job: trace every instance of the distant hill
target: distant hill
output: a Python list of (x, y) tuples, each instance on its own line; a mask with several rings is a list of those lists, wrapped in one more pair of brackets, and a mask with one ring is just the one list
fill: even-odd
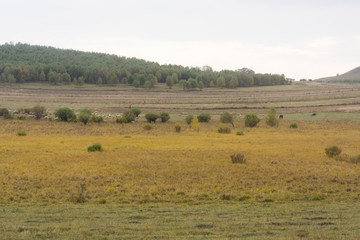
[(90, 84), (106, 84), (117, 85), (122, 84), (131, 85), (135, 87), (152, 88), (158, 83), (165, 83), (170, 88), (176, 84), (182, 87), (184, 90), (189, 89), (209, 87), (230, 88), (256, 86), (278, 85), (289, 84), (289, 82), (284, 75), (276, 74), (259, 74), (250, 69), (244, 68), (234, 71), (227, 70), (219, 71), (213, 71), (212, 67), (206, 66), (201, 68), (195, 67), (186, 67), (178, 65), (161, 65), (155, 62), (151, 62), (139, 59), (122, 57), (108, 54), (86, 52), (71, 50), (66, 50), (43, 46), (34, 46), (20, 43), (15, 45), (11, 44), (0, 45), (0, 83), (48, 82), (55, 85), (60, 84), (74, 84), (81, 85), (85, 83)]
[(329, 82), (335, 82), (354, 83), (360, 83), (360, 67), (358, 67), (356, 68), (343, 74), (337, 76), (322, 78), (316, 80), (316, 81)]

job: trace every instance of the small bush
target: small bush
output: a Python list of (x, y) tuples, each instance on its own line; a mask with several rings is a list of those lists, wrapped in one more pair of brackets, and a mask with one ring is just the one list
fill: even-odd
[(181, 131), (181, 127), (180, 123), (175, 123), (174, 126), (176, 132), (180, 132)]
[(350, 162), (356, 164), (360, 163), (360, 155), (353, 157), (350, 158)]
[(278, 126), (279, 121), (277, 117), (276, 116), (276, 110), (273, 106), (271, 109), (270, 108), (266, 117), (265, 121), (267, 125), (272, 127), (277, 126)]
[(17, 132), (17, 136), (26, 136), (27, 135), (25, 131), (26, 130), (20, 130)]
[(22, 115), (18, 115), (17, 118), (17, 120), (26, 120), (26, 116)]
[(143, 126), (144, 130), (151, 130), (152, 129), (152, 125), (148, 123)]
[(101, 145), (100, 143), (96, 143), (88, 147), (88, 152), (94, 152), (99, 151), (101, 152), (103, 150)]
[(231, 131), (230, 127), (226, 126), (220, 126), (218, 129), (218, 133), (231, 133)]
[(6, 116), (4, 115), (9, 114), (9, 112), (7, 108), (0, 108), (0, 116)]
[(155, 123), (156, 121), (159, 117), (160, 116), (154, 113), (147, 113), (145, 116), (146, 120), (150, 123), (153, 122)]
[(59, 108), (61, 109), (56, 110), (55, 115), (60, 121), (71, 122), (77, 121), (76, 120), (76, 115), (74, 111), (69, 108), (65, 107), (63, 108)]
[(200, 126), (200, 125), (197, 118), (193, 118), (190, 125), (191, 129), (195, 131), (199, 132)]
[(332, 158), (337, 156), (340, 155), (341, 151), (342, 153), (342, 149), (337, 146), (330, 146), (332, 147), (325, 148), (325, 152), (328, 157)]
[(161, 120), (161, 122), (165, 123), (166, 122), (170, 119), (170, 117), (169, 113), (165, 112), (161, 112), (159, 115), (159, 116)]
[(86, 112), (80, 112), (77, 117), (78, 121), (79, 121), (83, 123), (85, 125), (90, 121), (91, 117), (91, 115)]
[(24, 111), (23, 109), (24, 113), (29, 114), (31, 113), (31, 109), (29, 108), (24, 108)]
[(90, 109), (84, 108), (80, 110), (80, 113), (85, 113), (91, 116), (92, 115), (92, 111)]
[(211, 120), (211, 116), (208, 114), (201, 114), (197, 116), (198, 121), (201, 122), (209, 122)]
[(90, 122), (99, 123), (104, 122), (104, 120), (102, 116), (97, 116), (93, 114), (90, 119)]
[(127, 120), (123, 117), (120, 117), (116, 118), (115, 122), (118, 123), (122, 124), (127, 123)]
[(123, 117), (126, 121), (126, 123), (130, 123), (135, 121), (136, 117), (136, 115), (130, 110), (128, 111), (127, 111), (123, 114), (122, 119)]
[(240, 136), (244, 135), (243, 131), (239, 130), (240, 131), (237, 131), (236, 135), (240, 135)]
[(31, 110), (31, 111), (34, 115), (36, 119), (41, 119), (46, 112), (46, 108), (43, 106), (38, 105), (34, 106)]
[(194, 117), (193, 115), (187, 115), (185, 119), (186, 123), (189, 125), (190, 125), (192, 120)]
[(222, 114), (221, 113), (220, 120), (223, 123), (228, 123), (232, 124), (233, 128), (234, 126), (233, 119), (233, 115), (229, 114), (231, 113), (226, 112)]
[(239, 153), (235, 154), (234, 154), (230, 156), (232, 161), (232, 163), (239, 163), (244, 164), (246, 163), (246, 159), (244, 155)]
[(141, 114), (142, 111), (140, 109), (136, 108), (132, 108), (130, 111), (137, 117)]
[(298, 127), (297, 123), (291, 123), (290, 126), (290, 128), (298, 128)]
[(245, 126), (248, 127), (253, 127), (257, 126), (257, 125), (260, 121), (260, 120), (256, 114), (249, 114), (245, 115), (244, 122), (245, 120)]
[(98, 203), (101, 204), (106, 204), (106, 199), (102, 198), (103, 199), (99, 199)]

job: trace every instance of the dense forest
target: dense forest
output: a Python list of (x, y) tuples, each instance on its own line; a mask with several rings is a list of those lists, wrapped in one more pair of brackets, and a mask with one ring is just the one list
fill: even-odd
[(184, 90), (189, 89), (213, 87), (224, 88), (231, 88), (257, 86), (277, 85), (290, 84), (284, 75), (274, 74), (259, 74), (248, 68), (243, 68), (235, 71), (225, 70), (218, 72), (207, 66), (200, 68), (192, 68), (175, 65), (161, 65), (157, 63), (133, 58), (120, 57), (115, 55), (68, 50), (57, 49), (52, 47), (36, 46), (18, 43), (18, 44), (8, 44), (0, 45), (0, 81), (12, 83), (39, 82), (48, 82), (52, 84), (74, 84), (81, 85), (85, 83), (92, 84), (127, 84), (136, 87), (152, 88), (158, 83), (165, 83), (170, 88), (175, 85), (180, 85)]

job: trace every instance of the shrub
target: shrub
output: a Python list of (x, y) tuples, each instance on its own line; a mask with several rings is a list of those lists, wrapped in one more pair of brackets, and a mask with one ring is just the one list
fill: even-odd
[(297, 123), (291, 123), (290, 126), (290, 128), (298, 128), (298, 127)]
[(18, 115), (17, 118), (17, 120), (26, 120), (26, 116), (22, 115)]
[(91, 118), (91, 114), (89, 114), (86, 112), (80, 112), (78, 115), (77, 119), (85, 125), (89, 122)]
[(130, 111), (136, 116), (134, 117), (138, 117), (141, 113), (142, 111), (140, 109), (136, 108), (132, 108)]
[(117, 123), (121, 123), (122, 124), (127, 123), (127, 120), (123, 117), (119, 117), (117, 118), (116, 118), (115, 122)]
[(356, 164), (360, 163), (360, 155), (353, 157), (350, 158), (350, 162)]
[(236, 135), (240, 135), (240, 136), (244, 135), (243, 131), (239, 130), (240, 131), (237, 131)]
[(152, 129), (152, 125), (148, 123), (143, 126), (144, 130), (151, 130)]
[(246, 163), (246, 159), (244, 155), (239, 153), (235, 154), (234, 154), (230, 156), (232, 161), (232, 163), (239, 163), (244, 164)]
[(76, 120), (76, 116), (74, 111), (69, 108), (66, 107), (58, 109), (55, 113), (55, 115), (60, 121), (71, 122)]
[(247, 114), (244, 119), (245, 121), (245, 126), (248, 127), (253, 127), (257, 126), (257, 125), (260, 121), (260, 120), (256, 114)]
[(269, 110), (265, 120), (267, 125), (268, 125), (272, 127), (277, 126), (279, 121), (277, 117), (276, 116), (276, 109), (273, 107), (270, 109)]
[(211, 116), (208, 114), (201, 114), (197, 116), (198, 121), (201, 122), (209, 122), (211, 120)]
[(11, 119), (13, 118), (11, 114), (10, 113), (7, 108), (1, 108), (0, 111), (0, 116), (3, 116), (5, 120), (6, 119)]
[(153, 122), (155, 123), (156, 121), (159, 117), (160, 116), (154, 113), (147, 113), (145, 116), (146, 120), (150, 123)]
[(185, 119), (186, 122), (189, 126), (191, 124), (192, 120), (194, 117), (193, 115), (187, 115)]
[(130, 110), (128, 111), (127, 111), (123, 114), (122, 119), (123, 117), (126, 121), (126, 123), (130, 123), (134, 121), (135, 121), (136, 117), (136, 115)]
[(191, 122), (190, 126), (192, 130), (197, 131), (199, 132), (200, 126), (200, 125), (197, 118), (193, 118)]
[(32, 111), (36, 119), (41, 119), (46, 112), (46, 108), (43, 106), (38, 105), (34, 106), (31, 110), (31, 113)]
[(20, 130), (17, 132), (17, 136), (26, 136), (27, 135), (25, 131), (26, 130)]
[(180, 123), (175, 123), (174, 126), (176, 132), (180, 132), (181, 131), (181, 127)]
[(233, 115), (229, 114), (231, 113), (226, 112), (222, 114), (221, 113), (220, 120), (222, 123), (231, 123), (234, 128), (233, 118)]
[(5, 116), (6, 114), (10, 114), (9, 113), (8, 109), (4, 108), (0, 108), (0, 116)]
[(101, 145), (100, 143), (96, 143), (88, 147), (88, 152), (92, 152), (99, 151), (101, 152), (103, 150)]
[(24, 108), (23, 112), (24, 110), (24, 113), (29, 114), (30, 114), (31, 110), (30, 108)]
[(328, 157), (332, 158), (336, 156), (340, 155), (340, 154), (342, 150), (342, 149), (337, 146), (333, 146), (325, 148), (325, 152)]
[(104, 120), (102, 116), (97, 116), (93, 114), (90, 119), (90, 122), (100, 123), (105, 121)]
[(169, 113), (165, 112), (161, 112), (159, 115), (159, 116), (161, 120), (161, 122), (165, 123), (166, 122), (170, 119), (170, 117)]
[(218, 128), (218, 132), (221, 133), (231, 133), (231, 131), (230, 127), (226, 126), (221, 126)]

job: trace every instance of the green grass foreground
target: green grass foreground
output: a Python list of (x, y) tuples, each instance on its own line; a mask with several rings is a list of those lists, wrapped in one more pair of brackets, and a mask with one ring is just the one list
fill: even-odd
[(0, 233), (1, 239), (357, 239), (360, 235), (360, 202), (291, 202), (289, 203), (234, 203), (170, 204), (166, 203), (150, 204), (119, 205), (113, 204), (80, 204), (33, 206), (35, 205), (0, 205)]

